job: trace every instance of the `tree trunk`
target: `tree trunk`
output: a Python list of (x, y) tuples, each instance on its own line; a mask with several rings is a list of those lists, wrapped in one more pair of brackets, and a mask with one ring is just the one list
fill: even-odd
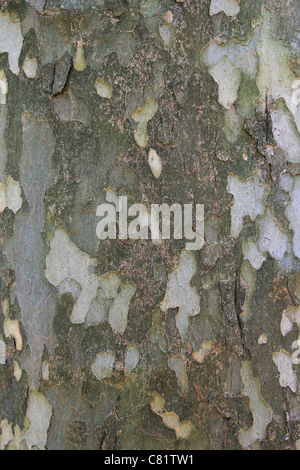
[[(0, 1), (0, 296), (0, 449), (194, 450), (199, 449), (300, 449), (300, 358), (300, 217), (300, 23), (299, 0), (18, 0)], [(187, 217), (187, 205), (193, 209), (193, 230), (197, 232), (196, 208), (204, 204), (204, 243), (194, 247), (185, 225), (182, 237), (173, 235), (178, 223), (175, 212), (169, 236), (151, 237), (154, 225), (149, 213), (133, 212), (133, 204), (175, 206)], [(125, 233), (120, 222), (125, 204), (132, 208)], [(111, 210), (118, 223), (102, 229)], [(144, 223), (149, 238), (141, 236)]]

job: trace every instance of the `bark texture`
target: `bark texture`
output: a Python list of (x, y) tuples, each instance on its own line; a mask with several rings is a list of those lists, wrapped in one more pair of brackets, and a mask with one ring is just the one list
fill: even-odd
[[(0, 449), (293, 449), (300, 448), (299, 336), (300, 316), (300, 0), (0, 0), (0, 14)], [(184, 240), (99, 240), (96, 230), (99, 219), (95, 211), (101, 202), (118, 203), (118, 196), (127, 194), (130, 204), (205, 204), (205, 244), (200, 251), (186, 251)]]

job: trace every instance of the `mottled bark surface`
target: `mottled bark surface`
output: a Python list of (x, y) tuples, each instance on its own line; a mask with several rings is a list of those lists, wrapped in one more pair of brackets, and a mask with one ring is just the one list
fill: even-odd
[[(300, 449), (300, 411), (298, 343), (300, 320), (300, 25), (299, 0), (0, 0), (0, 296), (0, 449), (273, 449)], [(103, 202), (118, 202), (119, 195), (127, 195), (130, 204), (205, 204), (205, 244), (201, 250), (187, 252), (184, 240), (98, 240), (96, 208)]]

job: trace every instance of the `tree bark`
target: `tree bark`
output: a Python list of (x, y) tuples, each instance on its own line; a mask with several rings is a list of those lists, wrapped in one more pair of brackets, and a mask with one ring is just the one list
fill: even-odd
[[(298, 0), (59, 0), (2, 0), (0, 7), (0, 283), (0, 449), (105, 449), (109, 450), (300, 449), (299, 341), (300, 313), (300, 17)], [(204, 243), (201, 249), (187, 249), (187, 239), (131, 239), (120, 236), (100, 240), (99, 207), (105, 203), (121, 212), (120, 196), (128, 196), (128, 205), (177, 204), (204, 204)]]

